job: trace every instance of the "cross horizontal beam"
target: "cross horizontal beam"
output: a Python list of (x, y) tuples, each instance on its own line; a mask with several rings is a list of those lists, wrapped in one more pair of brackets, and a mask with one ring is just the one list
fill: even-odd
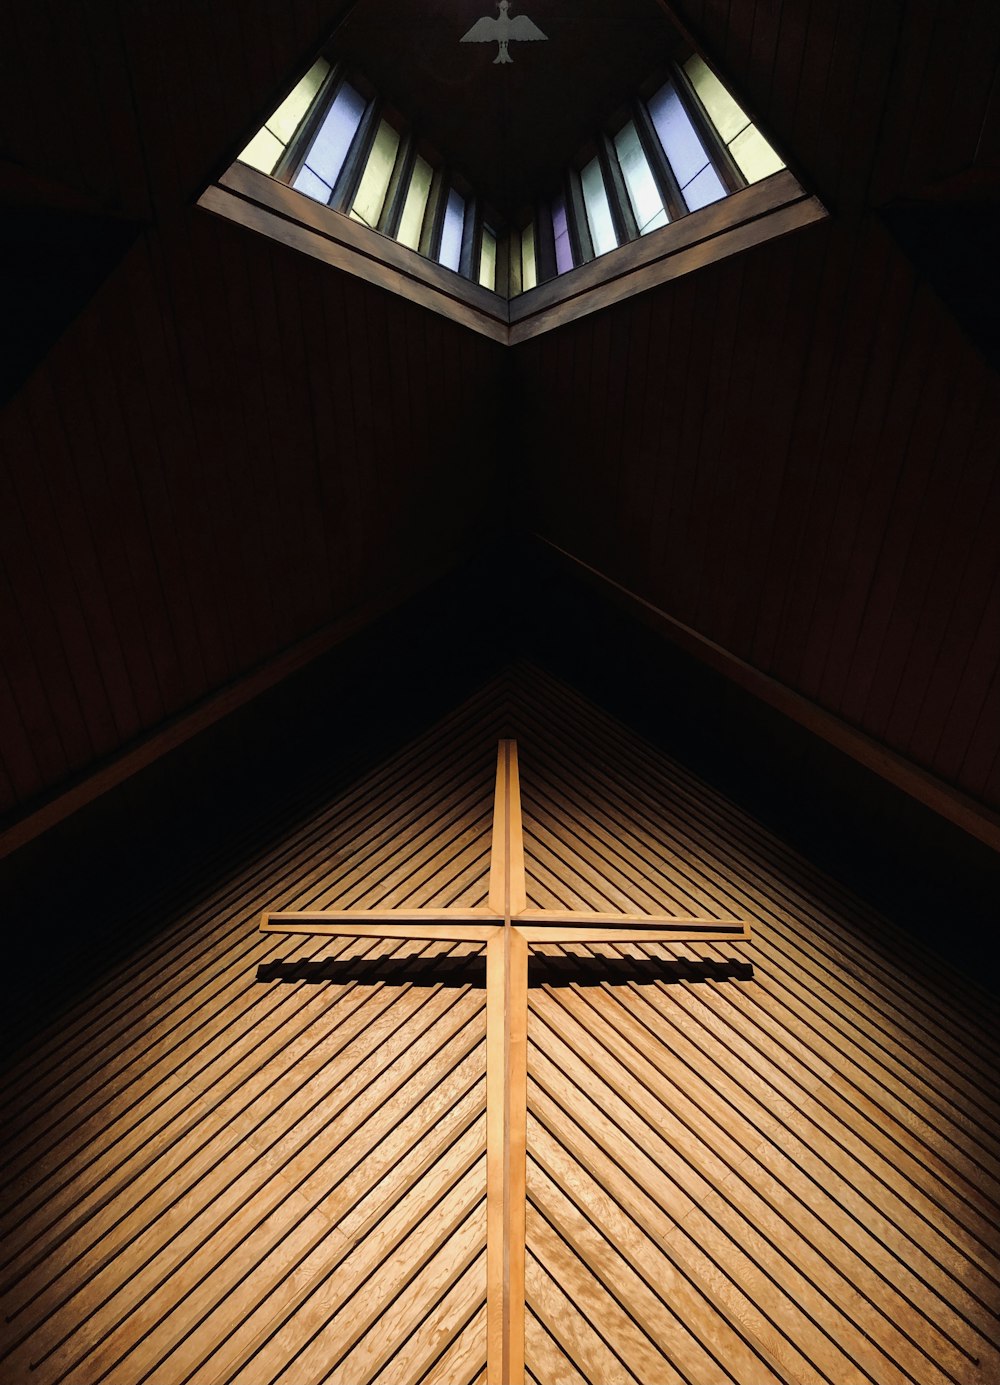
[[(381, 937), (406, 940), (486, 943), (497, 927), (504, 926), (505, 918), (489, 909), (418, 909), (270, 911), (263, 914), (260, 927), (262, 932), (338, 937)], [(747, 941), (750, 936), (749, 926), (743, 921), (665, 915), (636, 915), (579, 911), (526, 909), (517, 914), (511, 913), (510, 921), (527, 943)]]
[(431, 941), (485, 943), (503, 920), (489, 910), (435, 910), (409, 909), (351, 910), (269, 911), (262, 915), (260, 927), (262, 932), (337, 937), (377, 937)]

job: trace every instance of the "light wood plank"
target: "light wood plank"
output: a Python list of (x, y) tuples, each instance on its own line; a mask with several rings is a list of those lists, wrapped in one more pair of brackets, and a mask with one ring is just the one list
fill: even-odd
[(676, 930), (663, 928), (656, 925), (645, 927), (635, 920), (629, 920), (626, 924), (613, 930), (606, 927), (583, 927), (567, 928), (558, 926), (538, 925), (519, 927), (517, 930), (527, 943), (584, 944), (588, 943), (651, 942), (667, 943), (686, 942), (745, 941), (749, 939), (749, 931), (723, 932), (688, 927)]
[(498, 744), (489, 894), (489, 906), (496, 914), (509, 919), (527, 906), (525, 879), (523, 835), (516, 741), (502, 740)]
[[(444, 922), (450, 911), (431, 911), (431, 920), (422, 920), (420, 910), (400, 911), (404, 917), (370, 912), (344, 910), (324, 912), (314, 917), (293, 915), (264, 915), (261, 925), (262, 932), (332, 937), (373, 937), (420, 941), (487, 942), (497, 924), (468, 924)], [(469, 918), (469, 911), (455, 911), (459, 917)], [(493, 917), (485, 912), (479, 917)], [(442, 921), (435, 921), (435, 915)]]
[(516, 930), (508, 927), (497, 931), (487, 946), (487, 1297), (488, 1385), (524, 1385), (524, 1255), (527, 1012), (527, 946)]

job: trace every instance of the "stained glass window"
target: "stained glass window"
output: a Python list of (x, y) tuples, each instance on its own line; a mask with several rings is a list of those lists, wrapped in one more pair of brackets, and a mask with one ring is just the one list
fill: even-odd
[(645, 234), (668, 223), (669, 218), (643, 147), (634, 121), (629, 121), (615, 138), (614, 144), (637, 226), (640, 234)]
[(465, 201), (455, 189), (449, 191), (442, 231), (439, 258), (440, 263), (457, 272), (460, 266), (465, 214)]
[(553, 203), (552, 210), (553, 232), (554, 237), (557, 273), (562, 274), (572, 268), (574, 264), (565, 197), (560, 197)]
[(328, 201), (366, 109), (365, 99), (346, 82), (341, 84), (330, 107), (305, 156), (304, 162), (292, 184), (296, 189), (324, 202)]
[(754, 183), (784, 167), (783, 161), (755, 127), (746, 114), (699, 55), (694, 55), (684, 63), (684, 70), (705, 110), (747, 182)]
[(649, 115), (689, 211), (694, 211), (726, 196), (726, 188), (716, 172), (701, 138), (672, 81), (666, 83), (649, 102)]
[(530, 222), (521, 234), (521, 278), (523, 292), (537, 286), (537, 272), (534, 225)]
[(240, 154), (239, 160), (268, 174), (273, 172), (288, 144), (295, 134), (312, 105), (330, 70), (329, 61), (321, 58), (315, 63)]
[(419, 155), (415, 160), (396, 238), (403, 244), (414, 250), (419, 248), (422, 227), (433, 176), (430, 164)]
[(482, 240), (478, 281), (482, 286), (494, 291), (496, 287), (496, 274), (497, 240), (496, 234), (487, 226), (482, 228)]
[(376, 229), (383, 209), (399, 146), (399, 134), (387, 120), (381, 120), (351, 210), (351, 216)]
[(618, 243), (599, 159), (596, 155), (582, 172), (581, 179), (586, 215), (595, 252), (599, 256), (617, 247)]

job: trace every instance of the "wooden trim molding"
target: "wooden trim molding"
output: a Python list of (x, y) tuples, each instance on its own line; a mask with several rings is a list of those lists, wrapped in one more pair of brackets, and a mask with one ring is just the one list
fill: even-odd
[(787, 169), (508, 300), (246, 165), (236, 163), (201, 196), (197, 205), (436, 312), (503, 345), (512, 346), (655, 286), (827, 217), (821, 201), (807, 193)]
[(615, 603), (632, 611), (645, 623), (680, 648), (802, 726), (993, 850), (1000, 850), (1000, 815), (907, 759), (709, 639), (539, 533), (532, 537), (561, 559), (568, 569), (612, 598)]
[(197, 205), (427, 308), (498, 342), (506, 344), (509, 336), (507, 300), (387, 237), (320, 204), (296, 190), (245, 165), (236, 163), (200, 197)]
[(807, 195), (793, 175), (784, 169), (774, 175), (566, 273), (510, 301), (510, 346), (648, 289), (825, 218), (828, 212), (816, 197)]
[(307, 665), (449, 572), (463, 555), (450, 554), (448, 558), (428, 566), (410, 581), (397, 584), (324, 626), (170, 720), (127, 749), (104, 762), (0, 830), (0, 860), (4, 859), (83, 807)]

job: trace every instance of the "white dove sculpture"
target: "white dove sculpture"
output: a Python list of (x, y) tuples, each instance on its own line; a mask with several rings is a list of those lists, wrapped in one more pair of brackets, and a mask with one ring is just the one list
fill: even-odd
[(527, 16), (518, 15), (513, 18), (509, 17), (509, 0), (499, 0), (499, 18), (481, 17), (462, 38), (460, 42), (485, 42), (498, 41), (499, 50), (493, 64), (513, 62), (508, 51), (508, 43), (513, 40), (520, 41), (524, 40), (535, 41), (548, 38)]

